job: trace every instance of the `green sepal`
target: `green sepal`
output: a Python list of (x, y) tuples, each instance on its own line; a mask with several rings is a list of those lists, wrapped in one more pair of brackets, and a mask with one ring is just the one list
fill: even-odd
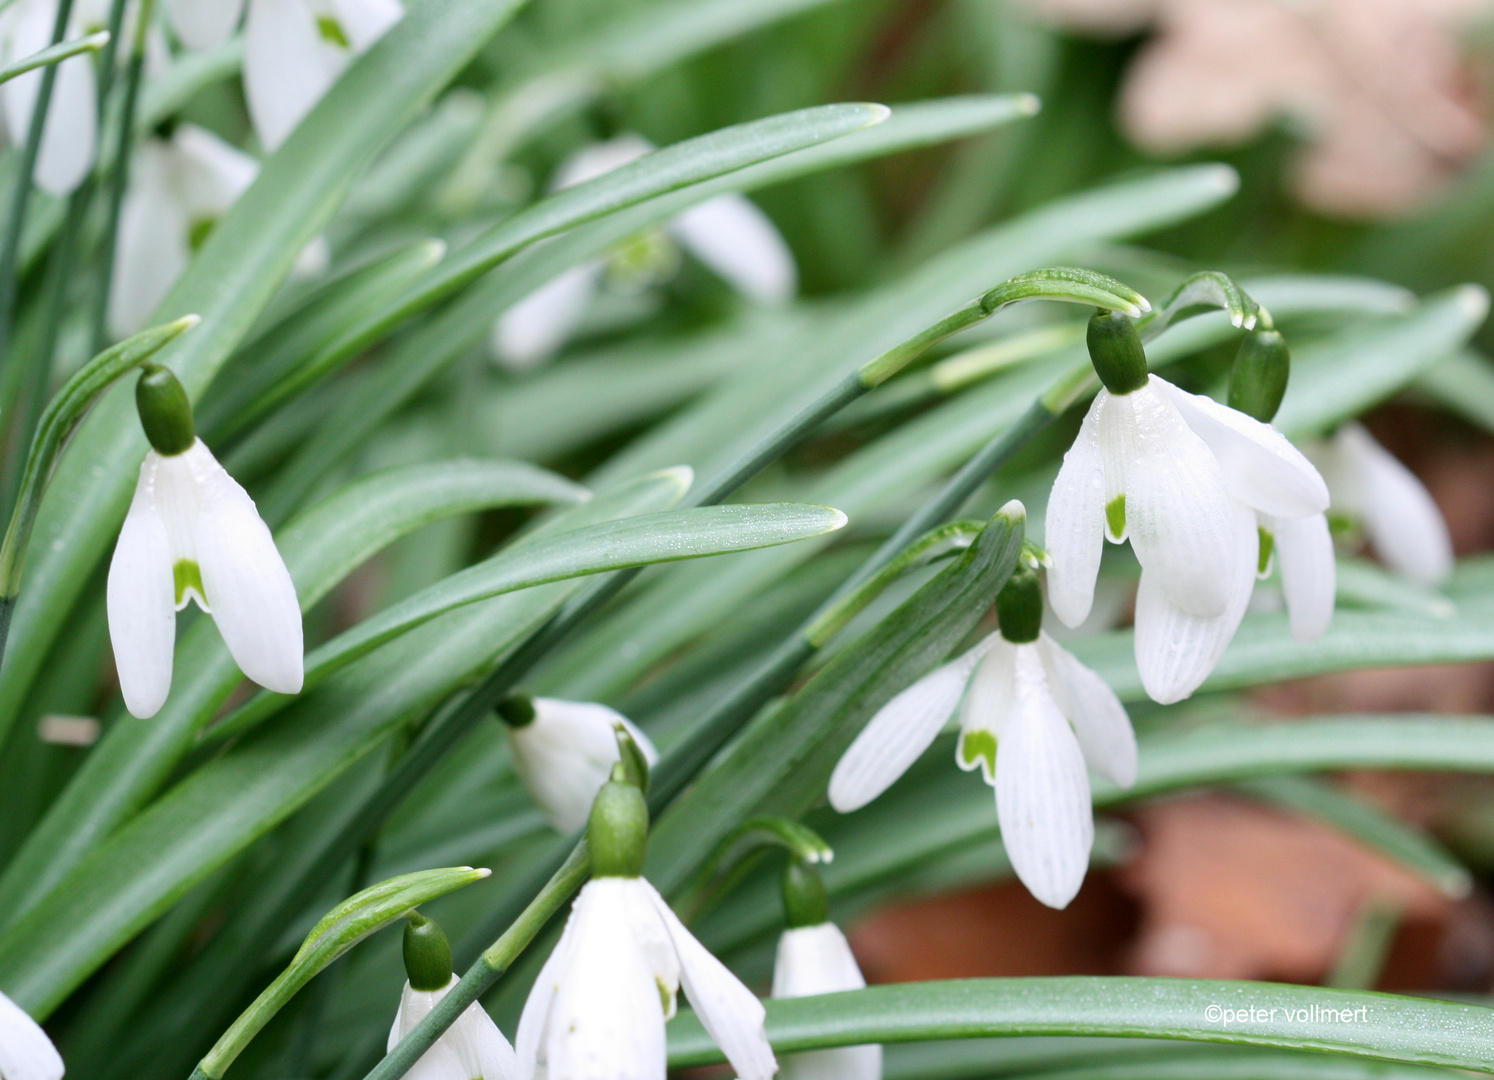
[(166, 456), (178, 455), (190, 449), (196, 438), (191, 404), (184, 388), (173, 372), (159, 365), (149, 364), (143, 367), (136, 388), (136, 404), (142, 426), (151, 445), (159, 453)]
[(1227, 402), (1229, 406), (1262, 422), (1270, 422), (1277, 413), (1286, 390), (1290, 372), (1290, 354), (1283, 336), (1275, 329), (1263, 329), (1247, 334), (1235, 357), (1229, 386)]
[(450, 982), (453, 970), (449, 940), (440, 926), (415, 910), (408, 914), (403, 937), (403, 958), (408, 980), (412, 989), (427, 992), (445, 989)]
[(794, 929), (820, 925), (828, 921), (828, 895), (820, 873), (815, 867), (798, 858), (790, 858), (785, 865), (781, 880), (786, 922), (789, 928)]
[(1043, 599), (1037, 575), (1033, 569), (1020, 561), (997, 596), (996, 601), (1000, 633), (1005, 640), (1019, 645), (1036, 641), (1040, 633), (1043, 611)]
[(617, 877), (634, 878), (641, 875), (646, 854), (649, 819), (647, 805), (640, 787), (626, 780), (626, 767), (620, 762), (614, 766), (612, 778), (599, 791), (590, 813), (588, 839), (593, 877)]
[(1105, 387), (1113, 394), (1122, 395), (1136, 391), (1147, 384), (1149, 375), (1145, 353), (1134, 322), (1122, 313), (1098, 308), (1088, 323), (1086, 338), (1089, 354), (1095, 370)]

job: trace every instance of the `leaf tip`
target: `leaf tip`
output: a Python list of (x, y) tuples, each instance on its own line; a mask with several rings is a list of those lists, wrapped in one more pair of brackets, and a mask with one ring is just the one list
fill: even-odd
[(830, 520), (826, 531), (835, 531), (844, 527), (848, 522), (848, 517), (844, 512), (836, 508), (830, 507), (825, 508), (830, 511)]
[(1455, 302), (1467, 312), (1470, 317), (1481, 321), (1488, 314), (1490, 303), (1490, 296), (1487, 290), (1478, 284), (1467, 283), (1457, 287), (1455, 291)]
[(1042, 110), (1042, 100), (1035, 94), (1025, 92), (1014, 96), (1014, 106), (1019, 115), (1030, 116), (1035, 116)]

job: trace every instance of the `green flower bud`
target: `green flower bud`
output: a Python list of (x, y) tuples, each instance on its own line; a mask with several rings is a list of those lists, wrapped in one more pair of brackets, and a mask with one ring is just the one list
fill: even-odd
[(1270, 422), (1278, 410), (1286, 389), (1290, 372), (1290, 354), (1283, 336), (1273, 328), (1248, 333), (1237, 352), (1232, 371), (1228, 394), (1228, 405), (1262, 422)]
[(438, 924), (413, 911), (409, 913), (403, 937), (403, 955), (406, 972), (411, 988), (418, 991), (434, 991), (447, 988), (453, 973), (451, 951), (448, 939)]
[(813, 867), (797, 858), (790, 858), (783, 869), (782, 888), (787, 925), (793, 929), (824, 924), (829, 919), (827, 893), (819, 872)]
[(499, 702), (495, 710), (500, 719), (509, 727), (520, 728), (532, 723), (536, 715), (532, 698), (524, 694), (514, 694)]
[(1146, 385), (1148, 381), (1148, 368), (1144, 350), (1135, 325), (1130, 318), (1120, 313), (1099, 309), (1089, 321), (1086, 338), (1088, 349), (1095, 370), (1105, 387), (1113, 394), (1122, 395), (1130, 393)]
[(166, 456), (178, 455), (190, 449), (196, 439), (192, 408), (185, 391), (178, 379), (170, 370), (158, 365), (151, 364), (143, 367), (136, 388), (136, 404), (142, 426), (151, 445), (159, 453)]
[(646, 801), (640, 788), (626, 779), (626, 767), (620, 761), (613, 769), (612, 778), (600, 789), (589, 814), (588, 839), (593, 877), (618, 877), (633, 878), (641, 875), (646, 855), (649, 817)]
[(1029, 643), (1038, 639), (1043, 613), (1043, 600), (1037, 574), (1029, 567), (1020, 562), (998, 594), (996, 602), (1000, 633), (1005, 640), (1014, 643)]

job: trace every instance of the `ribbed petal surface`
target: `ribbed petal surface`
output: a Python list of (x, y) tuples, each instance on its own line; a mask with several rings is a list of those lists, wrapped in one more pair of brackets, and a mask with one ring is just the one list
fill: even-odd
[(200, 440), (184, 456), (199, 455), (199, 504), (196, 534), (197, 558), (208, 602), (221, 635), (243, 673), (262, 686), (279, 693), (298, 693), (303, 684), (303, 646), (301, 614), (293, 583), (271, 535), (247, 493), (221, 468)]
[(1231, 497), (1259, 511), (1278, 516), (1299, 517), (1322, 512), (1328, 509), (1329, 495), (1326, 483), (1311, 462), (1275, 428), (1202, 395), (1190, 394), (1159, 378), (1152, 383), (1178, 408), (1185, 421), (1206, 442), (1221, 466)]
[(1255, 584), (1258, 540), (1255, 512), (1238, 503), (1230, 511), (1236, 537), (1237, 559), (1226, 569), (1229, 594), (1225, 611), (1213, 617), (1199, 617), (1174, 605), (1154, 574), (1144, 568), (1138, 590), (1135, 619), (1135, 656), (1143, 685), (1150, 697), (1165, 705), (1187, 698), (1209, 675), (1238, 628)]
[(960, 768), (967, 771), (979, 768), (986, 783), (994, 783), (994, 757), (972, 753), (966, 743), (984, 732), (991, 737), (990, 750), (994, 751), (1012, 711), (1015, 692), (1015, 666), (1018, 647), (1001, 638), (999, 632), (990, 636), (981, 643), (989, 649), (976, 668), (960, 706), (958, 719), (961, 732), (956, 754), (956, 761)]
[(1086, 414), (1073, 446), (1067, 451), (1052, 490), (1046, 511), (1044, 543), (1053, 561), (1048, 573), (1049, 601), (1059, 619), (1072, 628), (1081, 625), (1090, 612), (1104, 541), (1105, 482), (1099, 442), (1100, 415), (1110, 394), (1102, 389)]
[(142, 719), (152, 717), (166, 701), (171, 685), (175, 635), (175, 598), (172, 549), (165, 524), (155, 505), (154, 484), (159, 458), (152, 451), (142, 463), (137, 487), (110, 564), (106, 589), (106, 603), (111, 642), (124, 701), (131, 714)]
[(1336, 591), (1336, 564), (1332, 538), (1325, 515), (1318, 514), (1307, 517), (1263, 520), (1262, 525), (1273, 533), (1275, 556), (1288, 609), (1291, 634), (1297, 642), (1310, 642), (1326, 632), (1334, 611)]
[(888, 701), (871, 719), (836, 765), (827, 791), (831, 805), (844, 814), (866, 805), (893, 784), (930, 745), (947, 719), (956, 711), (973, 668), (1000, 637), (993, 635), (955, 660), (931, 671)]
[(1041, 659), (1035, 647), (1018, 648), (1014, 704), (997, 757), (995, 794), (1002, 840), (1016, 874), (1036, 899), (1053, 909), (1066, 907), (1082, 886), (1094, 837), (1090, 791), (1084, 758), (1073, 731), (1050, 693)]
[(4, 994), (0, 992), (0, 1076), (5, 1080), (58, 1080), (64, 1075), (64, 1064), (55, 1047), (40, 1026), (23, 1010)]
[(670, 229), (688, 250), (745, 296), (764, 304), (777, 304), (792, 298), (797, 288), (797, 272), (792, 252), (772, 221), (751, 201), (739, 194), (724, 194), (705, 201), (683, 212), (671, 222)]
[(1061, 710), (1071, 722), (1089, 768), (1128, 789), (1137, 777), (1138, 753), (1134, 732), (1126, 710), (1114, 692), (1103, 679), (1046, 634), (1042, 634), (1037, 643), (1048, 674), (1050, 687)]
[(1128, 535), (1139, 562), (1174, 606), (1203, 618), (1223, 613), (1229, 598), (1229, 569), (1236, 559), (1236, 537), (1222, 469), (1204, 441), (1188, 427), (1174, 405), (1156, 387), (1161, 380), (1152, 375), (1150, 384), (1127, 395), (1111, 395), (1100, 415), (1100, 452), (1104, 464), (1107, 502), (1124, 493)]

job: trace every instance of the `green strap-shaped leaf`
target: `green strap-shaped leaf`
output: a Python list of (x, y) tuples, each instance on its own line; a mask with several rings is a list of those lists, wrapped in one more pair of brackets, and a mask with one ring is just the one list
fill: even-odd
[[(1017, 1035), (1079, 1035), (1192, 1040), (1338, 1052), (1359, 1058), (1451, 1066), (1481, 1073), (1494, 1072), (1494, 1011), (1483, 1006), (1366, 992), (1350, 992), (1282, 984), (1156, 978), (1070, 977), (950, 980), (893, 985), (815, 997), (767, 1001), (767, 1034), (777, 1053), (832, 1046)], [(670, 1029), (670, 1066), (689, 1067), (723, 1060), (693, 1014), (682, 1014)]]

